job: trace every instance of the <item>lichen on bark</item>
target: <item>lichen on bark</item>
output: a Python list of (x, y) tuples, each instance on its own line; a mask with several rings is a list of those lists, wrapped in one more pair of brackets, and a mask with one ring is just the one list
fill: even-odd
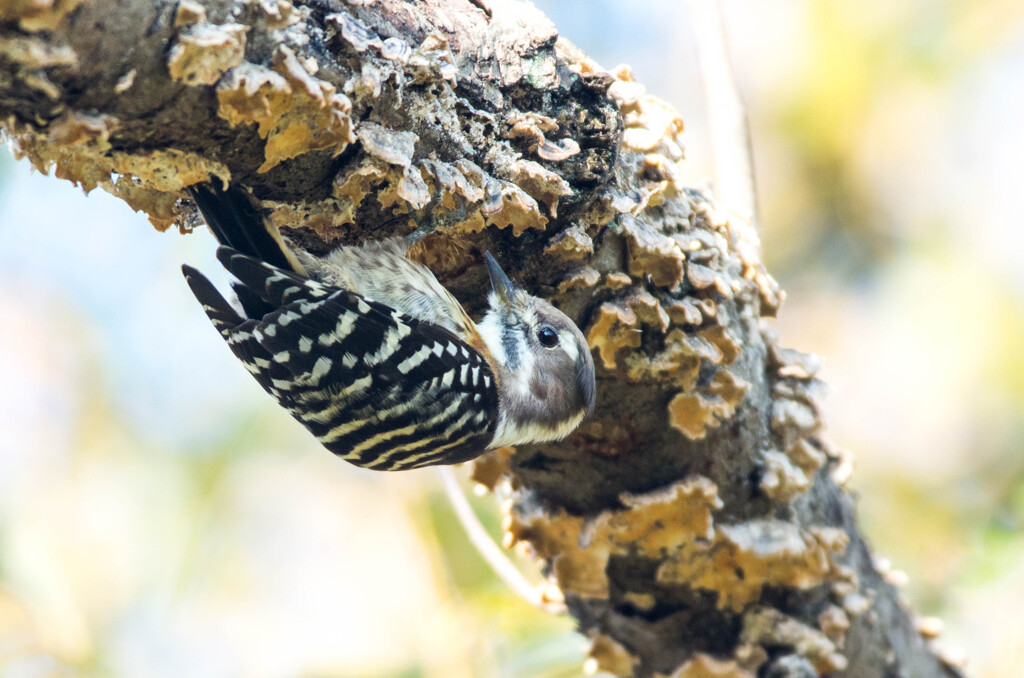
[(490, 453), (475, 463), (474, 478), (507, 497), (506, 540), (532, 549), (591, 641), (591, 664), (620, 676), (955, 676), (921, 637), (896, 592), (874, 568), (843, 485), (849, 460), (825, 437), (815, 359), (782, 347), (763, 319), (776, 315), (783, 295), (762, 264), (754, 229), (681, 181), (683, 119), (670, 105), (646, 92), (625, 67), (606, 72), (570, 43), (533, 6), (503, 1), (180, 0), (61, 0), (0, 2), (0, 122), (16, 153), (89, 191), (99, 186), (146, 213), (156, 228), (190, 230), (197, 223), (184, 189), (200, 181), (236, 182), (250, 187), (282, 231), (311, 252), (428, 226), (433, 230), (413, 251), (473, 312), (484, 304), (482, 252), (499, 250), (510, 274), (575, 317), (595, 352), (599, 373), (597, 411), (567, 441)]

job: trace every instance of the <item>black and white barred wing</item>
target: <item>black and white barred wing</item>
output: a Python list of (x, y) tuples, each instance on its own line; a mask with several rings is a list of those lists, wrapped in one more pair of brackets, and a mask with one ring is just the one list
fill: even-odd
[(494, 377), (484, 357), (448, 330), (410, 317), (345, 290), (328, 286), (265, 264), (228, 248), (219, 249), (218, 258), (241, 283), (235, 286), (247, 314), (258, 308), (263, 315), (244, 319), (200, 272), (183, 266), (190, 287), (231, 349), (258, 382), (329, 450), (356, 465), (379, 470), (396, 470), (466, 461), (484, 452), (496, 429), (498, 397)]

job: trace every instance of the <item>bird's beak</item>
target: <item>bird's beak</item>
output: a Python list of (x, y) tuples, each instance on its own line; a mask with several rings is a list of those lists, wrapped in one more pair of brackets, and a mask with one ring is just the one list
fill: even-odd
[(509, 278), (501, 268), (489, 251), (485, 253), (485, 261), (493, 290), (502, 304), (507, 307), (510, 305), (510, 300), (513, 293), (517, 287)]

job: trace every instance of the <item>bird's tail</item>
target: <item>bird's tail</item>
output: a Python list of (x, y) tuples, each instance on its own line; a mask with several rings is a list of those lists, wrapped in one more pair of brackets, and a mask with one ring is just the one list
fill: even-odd
[(303, 267), (285, 244), (278, 231), (257, 208), (252, 199), (242, 188), (232, 185), (222, 189), (211, 183), (203, 183), (189, 187), (191, 194), (208, 226), (220, 244), (282, 269), (306, 275)]

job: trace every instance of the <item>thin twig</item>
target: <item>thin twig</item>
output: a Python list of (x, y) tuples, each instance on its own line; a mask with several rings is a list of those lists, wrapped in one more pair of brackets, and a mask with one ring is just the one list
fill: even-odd
[(486, 531), (463, 492), (452, 468), (447, 466), (441, 466), (437, 467), (445, 492), (469, 540), (498, 577), (518, 596), (526, 602), (533, 606), (550, 613), (560, 614), (566, 611), (565, 604), (545, 599), (540, 588), (530, 583)]
[(710, 131), (715, 170), (715, 200), (724, 207), (749, 218), (756, 225), (756, 193), (750, 136), (746, 112), (737, 87), (728, 53), (727, 40), (719, 0), (690, 0), (691, 23), (704, 86), (708, 121)]

